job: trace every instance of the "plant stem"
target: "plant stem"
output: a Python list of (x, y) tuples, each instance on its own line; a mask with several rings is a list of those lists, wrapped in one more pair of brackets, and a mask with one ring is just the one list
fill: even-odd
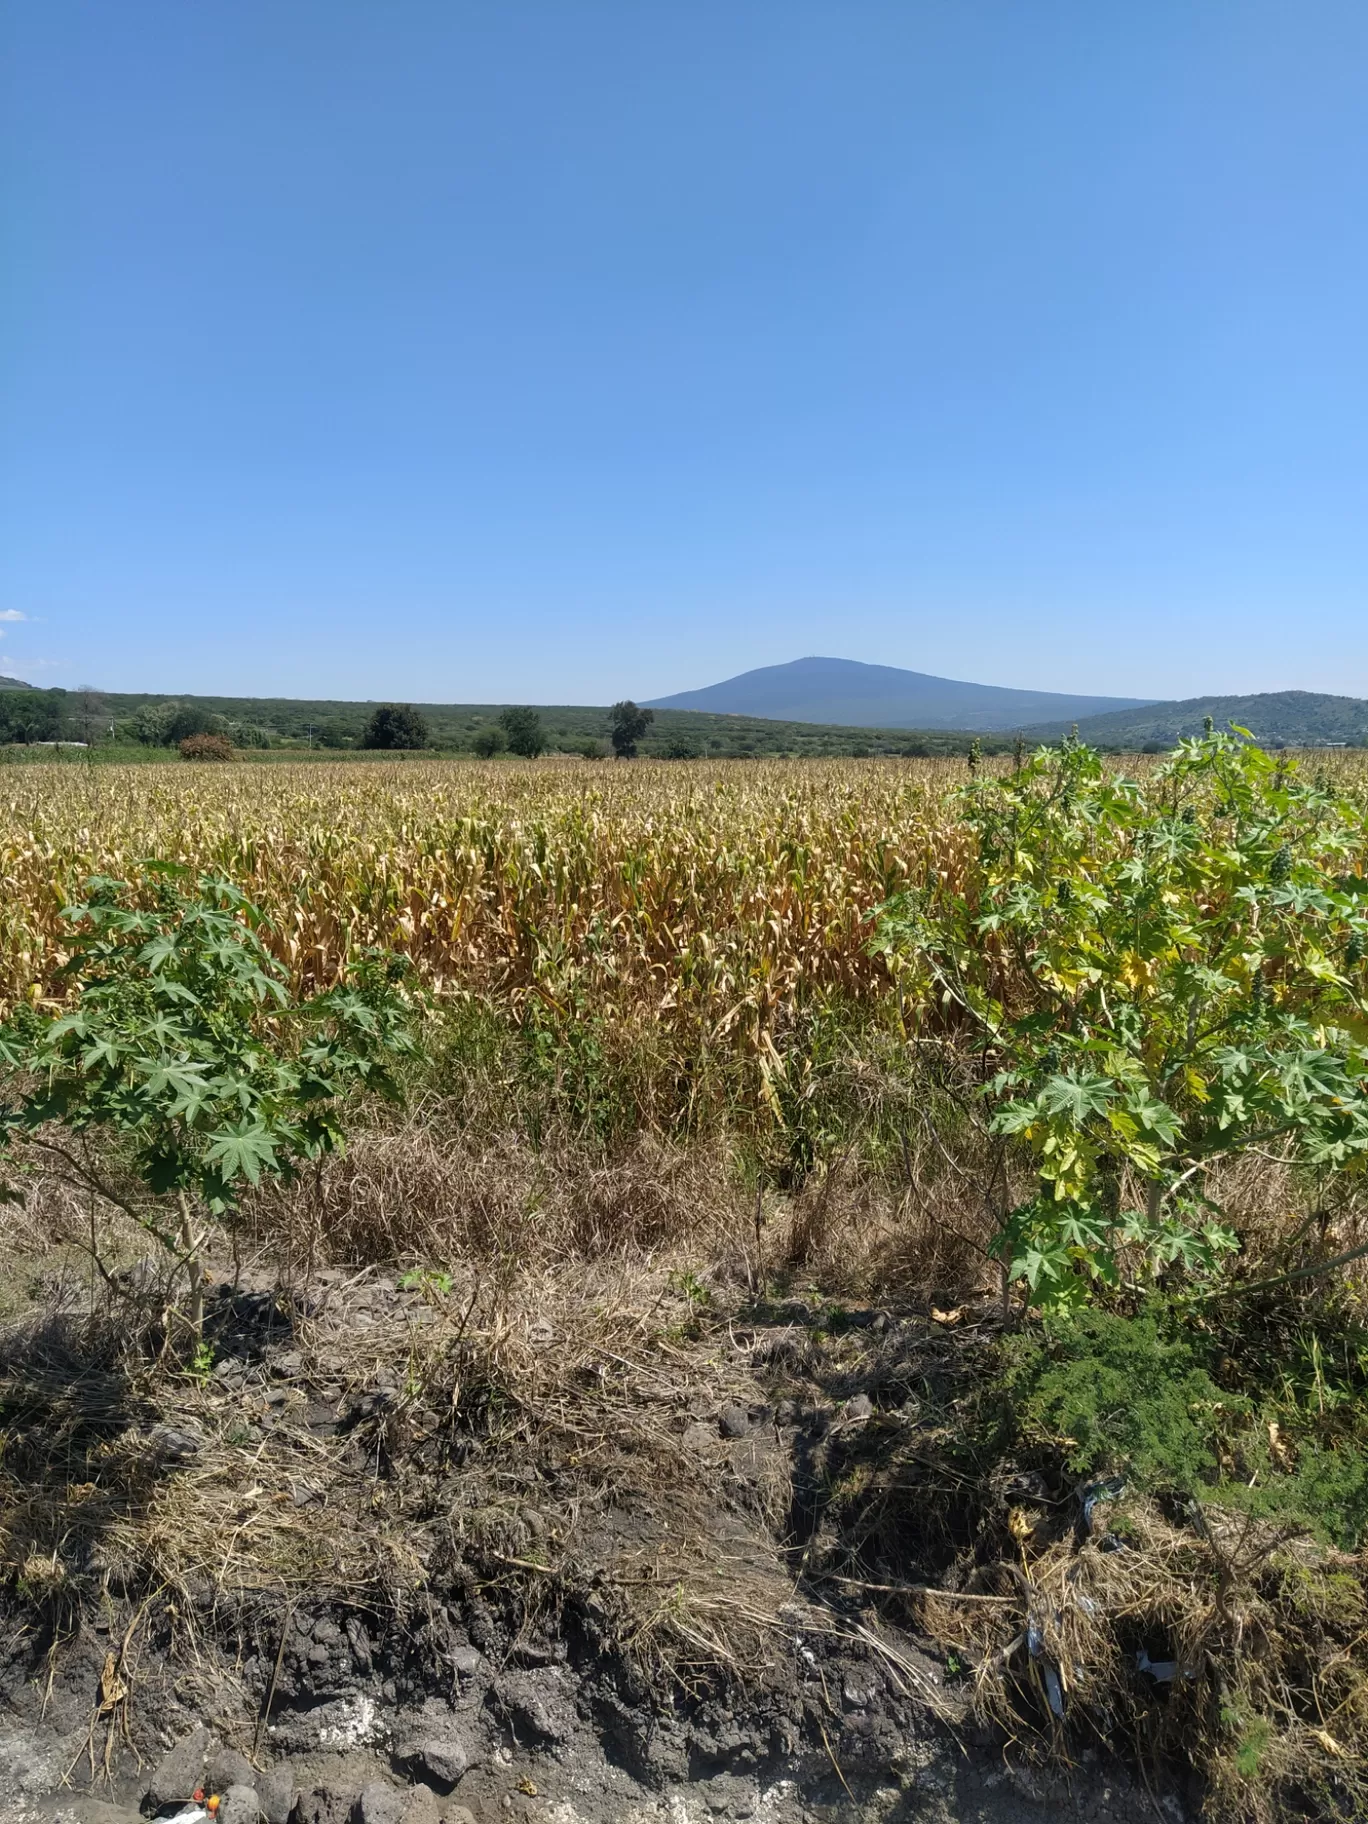
[(203, 1321), (203, 1275), (198, 1250), (199, 1242), (194, 1233), (186, 1193), (182, 1190), (179, 1194), (181, 1219), (180, 1239), (190, 1293), (188, 1317), (196, 1342), (201, 1338)]

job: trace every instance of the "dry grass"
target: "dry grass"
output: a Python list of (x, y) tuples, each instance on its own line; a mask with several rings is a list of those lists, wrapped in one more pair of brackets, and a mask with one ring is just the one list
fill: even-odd
[(252, 1706), (224, 1685), (215, 1641), (275, 1635), (293, 1605), (371, 1614), (391, 1639), (416, 1628), (434, 1589), (475, 1588), (530, 1633), (544, 1633), (567, 1603), (662, 1692), (763, 1676), (783, 1627), (834, 1628), (800, 1597), (773, 1546), (791, 1501), (787, 1460), (771, 1430), (703, 1449), (683, 1436), (690, 1423), (763, 1398), (751, 1338), (699, 1303), (696, 1282), (677, 1265), (616, 1259), (571, 1276), (543, 1268), (428, 1276), (406, 1289), (391, 1276), (325, 1270), (294, 1293), (245, 1268), (257, 1335), (227, 1297), (210, 1300), (209, 1332), (221, 1357), (241, 1351), (261, 1364), (243, 1381), (200, 1378), (159, 1355), (160, 1289), (145, 1282), (92, 1316), (79, 1305), (12, 1330), (0, 1355), (0, 1404), (6, 1415), (6, 1450), (0, 1465), (0, 1566), (56, 1645), (101, 1607), (158, 1639), (165, 1660), (146, 1669), (139, 1699), (153, 1702), (159, 1679), (204, 1676), (201, 1701), (233, 1710), (239, 1733)]
[(925, 1597), (919, 1602), (925, 1627), (973, 1669), (978, 1708), (1011, 1738), (1047, 1756), (1076, 1750), (1089, 1731), (1107, 1749), (1123, 1734), (1157, 1780), (1174, 1760), (1200, 1766), (1207, 1784), (1204, 1814), (1214, 1819), (1267, 1820), (1301, 1814), (1309, 1802), (1327, 1819), (1357, 1819), (1368, 1805), (1368, 1678), (1362, 1649), (1368, 1625), (1368, 1578), (1362, 1558), (1334, 1552), (1263, 1523), (1210, 1508), (1197, 1524), (1168, 1518), (1153, 1502), (1130, 1498), (1100, 1509), (1084, 1542), (1071, 1532), (1037, 1550), (1023, 1527), (1018, 1558), (979, 1573), (970, 1587), (988, 1600)]

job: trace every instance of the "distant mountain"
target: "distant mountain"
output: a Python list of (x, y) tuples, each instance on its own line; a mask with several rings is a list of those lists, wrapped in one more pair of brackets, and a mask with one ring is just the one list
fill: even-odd
[(0, 675), (0, 690), (28, 690), (34, 688), (25, 681), (12, 677)]
[(1148, 700), (1021, 690), (952, 680), (903, 669), (824, 657), (808, 657), (786, 664), (756, 669), (709, 687), (656, 699), (651, 707), (857, 727), (1005, 731), (1057, 718), (1069, 722), (1111, 711), (1132, 711)]
[(1207, 716), (1222, 730), (1231, 722), (1249, 729), (1263, 744), (1314, 745), (1330, 742), (1361, 743), (1368, 739), (1368, 700), (1298, 690), (1237, 696), (1215, 696), (1168, 702), (1151, 702), (1142, 707), (1083, 717), (1043, 720), (1026, 731), (1030, 736), (1046, 738), (1067, 732), (1070, 721), (1076, 721), (1080, 737), (1092, 743), (1138, 748), (1151, 741), (1171, 746), (1180, 737), (1200, 734)]

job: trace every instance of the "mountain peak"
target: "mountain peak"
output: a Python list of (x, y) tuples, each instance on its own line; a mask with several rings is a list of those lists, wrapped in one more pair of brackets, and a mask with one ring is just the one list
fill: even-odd
[(650, 707), (745, 715), (778, 720), (865, 727), (1004, 731), (1050, 720), (1080, 718), (1143, 706), (1147, 699), (1023, 690), (948, 679), (911, 670), (811, 654), (785, 664), (758, 668), (709, 687), (652, 700)]

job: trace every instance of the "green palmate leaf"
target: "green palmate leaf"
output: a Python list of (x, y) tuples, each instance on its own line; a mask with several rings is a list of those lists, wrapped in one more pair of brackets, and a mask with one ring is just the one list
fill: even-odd
[(1117, 1091), (1114, 1081), (1101, 1075), (1068, 1073), (1052, 1077), (1043, 1088), (1039, 1099), (1041, 1107), (1049, 1114), (1063, 1114), (1079, 1124), (1091, 1115), (1103, 1113)]
[(0, 1151), (9, 1139), (56, 1123), (131, 1140), (148, 1197), (188, 1196), (219, 1214), (231, 1208), (243, 1188), (292, 1172), (297, 1163), (342, 1144), (346, 1098), (359, 1088), (398, 1094), (393, 1064), (414, 1049), (393, 958), (363, 956), (342, 988), (308, 999), (292, 998), (282, 967), (266, 947), (263, 921), (233, 884), (207, 877), (192, 882), (182, 869), (149, 866), (132, 882), (93, 878), (84, 904), (63, 909), (72, 931), (64, 973), (78, 1006), (58, 1016), (22, 1006), (0, 1031)]
[(263, 1172), (277, 1169), (275, 1137), (264, 1124), (245, 1119), (208, 1134), (206, 1159), (223, 1182), (244, 1178), (252, 1184), (258, 1183)]

